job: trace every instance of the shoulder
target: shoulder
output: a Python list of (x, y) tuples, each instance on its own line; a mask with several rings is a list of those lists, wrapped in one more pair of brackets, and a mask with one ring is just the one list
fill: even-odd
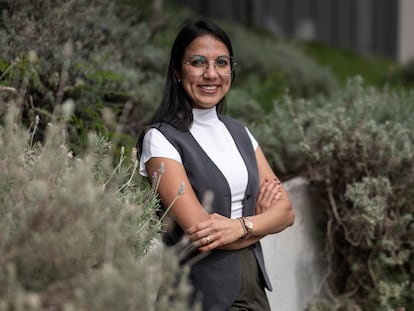
[(170, 144), (164, 133), (159, 130), (158, 128), (152, 127), (147, 129), (145, 135), (144, 133), (143, 142), (143, 150), (149, 150), (154, 149), (154, 147), (162, 148), (169, 144)]
[(178, 161), (176, 162), (181, 162), (181, 157), (177, 150), (164, 135), (158, 129), (154, 128), (149, 128), (146, 132), (143, 138), (142, 149), (140, 155), (140, 172), (142, 176), (147, 176), (145, 165), (147, 161), (154, 157), (159, 157), (172, 159)]
[(162, 140), (171, 144), (181, 155), (183, 152), (183, 148), (188, 145), (192, 143), (192, 137), (190, 134), (189, 130), (181, 129), (177, 128), (170, 124), (163, 122), (148, 126), (147, 133), (152, 132), (158, 132), (154, 139), (160, 138), (162, 135)]
[(178, 129), (171, 125), (167, 123), (157, 123), (159, 124), (154, 124), (147, 127), (144, 137), (144, 143), (159, 144), (165, 144), (167, 143), (175, 145), (175, 142), (181, 138), (183, 131)]
[(227, 115), (219, 115), (219, 119), (223, 122), (229, 124), (245, 127), (245, 126), (242, 122)]
[(147, 129), (144, 135), (144, 141), (150, 141), (155, 140), (161, 137), (165, 137), (164, 136), (160, 130), (158, 128), (154, 127), (151, 127)]
[(163, 135), (167, 137), (167, 138), (171, 136), (174, 137), (181, 134), (186, 132), (186, 130), (181, 129), (177, 128), (170, 124), (165, 122), (162, 122), (158, 123), (152, 124), (147, 127), (147, 131), (152, 130), (150, 129), (155, 129), (162, 133)]

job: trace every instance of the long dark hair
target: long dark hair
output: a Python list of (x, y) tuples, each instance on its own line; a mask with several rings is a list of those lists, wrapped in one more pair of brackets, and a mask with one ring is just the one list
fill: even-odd
[[(192, 123), (193, 119), (191, 102), (178, 81), (177, 82), (176, 72), (181, 73), (181, 65), (185, 50), (191, 43), (195, 39), (200, 36), (207, 34), (212, 35), (224, 43), (229, 51), (231, 57), (233, 57), (233, 51), (231, 42), (227, 34), (217, 25), (210, 21), (202, 20), (196, 21), (187, 21), (181, 27), (172, 45), (166, 80), (164, 90), (163, 97), (160, 105), (148, 123), (153, 124), (161, 122), (166, 122), (179, 129), (185, 130), (189, 128)], [(216, 105), (218, 112), (224, 112), (224, 98)], [(138, 143), (138, 147), (142, 147), (142, 141), (144, 133), (141, 133)], [(232, 82), (234, 79), (234, 70), (232, 73)]]

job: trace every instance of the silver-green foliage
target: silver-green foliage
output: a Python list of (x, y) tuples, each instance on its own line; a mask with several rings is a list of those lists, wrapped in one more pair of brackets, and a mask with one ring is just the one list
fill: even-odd
[(264, 115), (264, 111), (259, 103), (246, 91), (242, 89), (233, 88), (226, 97), (226, 113), (235, 118), (247, 124), (253, 124), (258, 121), (262, 119)]
[[(272, 111), (268, 113), (258, 122), (252, 124), (252, 130), (254, 134), (259, 140), (259, 142), (271, 165), (280, 175), (291, 175), (301, 170), (304, 165), (304, 160), (302, 156), (302, 152), (300, 146), (301, 136), (296, 125), (292, 120), (292, 113), (295, 113), (296, 108), (292, 108), (293, 99), (289, 94), (285, 94), (282, 98), (274, 101)], [(304, 100), (300, 99), (295, 102), (298, 111), (302, 110)]]
[[(397, 93), (386, 90), (381, 91), (364, 87), (361, 79), (357, 77), (349, 81), (345, 89), (328, 98), (317, 98), (310, 100), (291, 100), (289, 104), (291, 115), (291, 122), (295, 123), (302, 139), (295, 137), (295, 141), (301, 149), (312, 185), (317, 188), (324, 204), (326, 231), (326, 261), (328, 266), (325, 281), (325, 289), (335, 305), (335, 309), (344, 310), (352, 310), (356, 308), (364, 310), (387, 310), (398, 307), (412, 308), (414, 304), (413, 296), (414, 288), (412, 277), (413, 270), (414, 198), (414, 138), (411, 115), (386, 114), (387, 109), (394, 111), (406, 104), (408, 98), (413, 98), (411, 93)], [(410, 107), (404, 107), (405, 111), (413, 110), (412, 102)]]
[(325, 236), (325, 259), (327, 267), (323, 285), (330, 301), (316, 300), (309, 310), (387, 310), (398, 307), (414, 308), (414, 286), (412, 277), (414, 269), (414, 239), (414, 129), (412, 119), (414, 111), (413, 92), (403, 91), (379, 90), (364, 86), (361, 78), (357, 77), (348, 81), (347, 86), (328, 97), (319, 96), (308, 99), (296, 99), (288, 94), (275, 102), (273, 111), (265, 116), (252, 130), (276, 171), (290, 174), (304, 174), (309, 178), (311, 186), (319, 196), (324, 218), (322, 231)]
[[(9, 109), (0, 128), (0, 310), (172, 310), (186, 310), (186, 300), (189, 290), (184, 278), (178, 283), (176, 278), (178, 269), (175, 257), (168, 251), (163, 251), (156, 242), (162, 227), (155, 213), (158, 208), (158, 199), (149, 188), (141, 185), (141, 179), (135, 175), (137, 160), (133, 157), (131, 164), (127, 165), (128, 160), (121, 156), (121, 163), (114, 171), (110, 154), (111, 144), (105, 137), (89, 134), (89, 148), (83, 155), (73, 156), (67, 146), (65, 139), (66, 126), (62, 123), (49, 123), (43, 144), (33, 142), (33, 133), (38, 122), (37, 118), (30, 130), (19, 125), (17, 109)], [(160, 299), (156, 299), (157, 293), (161, 293)]]

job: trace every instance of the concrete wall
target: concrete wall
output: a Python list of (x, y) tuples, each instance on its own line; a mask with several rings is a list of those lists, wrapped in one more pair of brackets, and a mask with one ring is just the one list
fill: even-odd
[(399, 30), (399, 43), (398, 57), (401, 63), (405, 63), (410, 59), (414, 58), (414, 21), (414, 0), (400, 0), (400, 7)]
[(320, 238), (323, 229), (317, 227), (317, 213), (308, 189), (306, 180), (302, 178), (295, 178), (284, 183), (291, 199), (295, 210), (296, 216), (295, 222), (293, 226), (277, 234), (265, 237), (262, 241), (266, 266), (274, 288), (272, 292), (267, 292), (271, 306), (273, 311), (303, 311), (307, 304), (318, 290), (323, 271), (323, 261), (322, 244)]

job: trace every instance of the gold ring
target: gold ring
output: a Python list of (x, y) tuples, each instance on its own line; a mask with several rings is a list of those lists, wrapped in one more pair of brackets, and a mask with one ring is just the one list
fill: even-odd
[(210, 239), (208, 235), (206, 238), (207, 242), (208, 245), (210, 243)]

